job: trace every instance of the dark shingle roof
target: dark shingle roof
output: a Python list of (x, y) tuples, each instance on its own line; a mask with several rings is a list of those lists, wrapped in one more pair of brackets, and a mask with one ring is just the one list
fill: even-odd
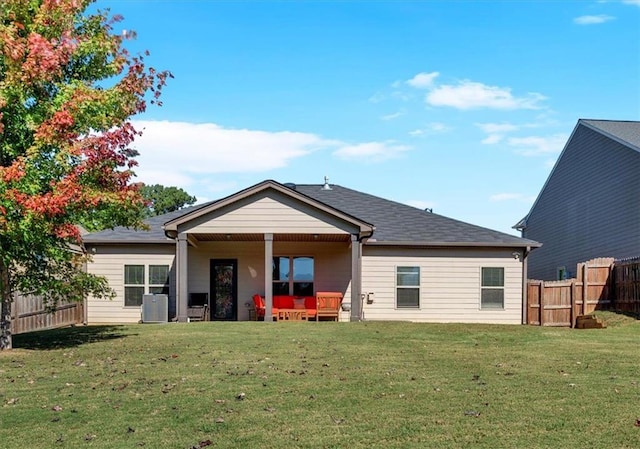
[(627, 143), (635, 147), (636, 150), (640, 150), (640, 121), (625, 121), (603, 120), (597, 120), (581, 119), (580, 122), (584, 123), (616, 139)]
[[(374, 238), (377, 243), (428, 244), (476, 245), (524, 247), (540, 245), (536, 242), (463, 222), (425, 211), (414, 207), (336, 185), (332, 185), (332, 190), (324, 190), (321, 185), (305, 185), (296, 185), (296, 191), (310, 198), (375, 226)], [(85, 236), (85, 242), (155, 242), (159, 241), (174, 242), (165, 237), (162, 227), (164, 223), (216, 202), (211, 202), (204, 205), (195, 206), (152, 218), (146, 221), (151, 227), (151, 231), (139, 231), (123, 228), (102, 231)]]
[(86, 243), (105, 242), (119, 243), (117, 242), (130, 243), (175, 243), (175, 241), (166, 237), (162, 227), (165, 222), (178, 217), (204, 205), (198, 205), (150, 218), (144, 221), (149, 226), (149, 230), (139, 230), (123, 227), (117, 227), (113, 229), (108, 229), (84, 235), (82, 240)]
[(336, 185), (332, 185), (332, 190), (323, 190), (320, 185), (298, 185), (296, 190), (312, 198), (372, 224), (376, 227), (373, 237), (379, 242), (452, 243), (480, 243), (521, 246), (529, 244), (537, 246), (536, 242), (519, 238), (515, 236), (459, 221), (407, 205)]

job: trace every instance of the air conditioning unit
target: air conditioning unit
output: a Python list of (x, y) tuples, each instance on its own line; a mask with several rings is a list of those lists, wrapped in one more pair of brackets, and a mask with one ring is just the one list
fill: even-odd
[(168, 295), (164, 294), (145, 294), (143, 297), (143, 302), (141, 311), (143, 323), (164, 323), (168, 322)]

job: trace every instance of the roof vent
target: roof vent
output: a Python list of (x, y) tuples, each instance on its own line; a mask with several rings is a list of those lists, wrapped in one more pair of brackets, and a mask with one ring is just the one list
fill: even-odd
[(296, 190), (296, 185), (295, 183), (287, 182), (289, 183), (284, 183), (284, 186), (293, 190)]
[(425, 208), (425, 210), (424, 208), (425, 212), (429, 213), (433, 213), (433, 208)]
[(329, 180), (328, 176), (325, 176), (324, 179), (324, 184), (322, 188), (322, 190), (332, 190), (332, 189), (328, 182)]

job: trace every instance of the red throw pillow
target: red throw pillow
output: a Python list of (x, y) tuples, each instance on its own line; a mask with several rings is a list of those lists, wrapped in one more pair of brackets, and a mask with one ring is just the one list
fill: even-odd
[(294, 309), (305, 309), (305, 298), (294, 298)]

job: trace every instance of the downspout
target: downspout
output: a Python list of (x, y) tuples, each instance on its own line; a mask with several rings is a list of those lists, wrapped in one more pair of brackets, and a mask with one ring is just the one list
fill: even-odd
[(359, 278), (358, 283), (358, 290), (359, 312), (358, 321), (364, 321), (364, 306), (365, 302), (364, 299), (365, 295), (362, 289), (362, 268), (364, 240), (370, 238), (373, 234), (375, 230), (374, 226), (371, 231), (365, 235), (359, 235), (356, 240), (359, 246), (358, 275)]

